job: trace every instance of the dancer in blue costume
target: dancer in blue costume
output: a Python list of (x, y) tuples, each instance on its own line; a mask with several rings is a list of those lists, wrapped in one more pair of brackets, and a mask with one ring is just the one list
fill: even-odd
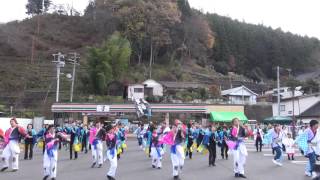
[(110, 163), (110, 167), (108, 172), (107, 175), (108, 180), (115, 180), (116, 171), (118, 163), (117, 162), (117, 148), (116, 146), (117, 142), (117, 138), (116, 131), (117, 127), (116, 126), (108, 125), (106, 128), (106, 133), (107, 131), (106, 138), (107, 151), (106, 154), (106, 159), (108, 159)]
[(272, 160), (274, 164), (279, 165), (277, 166), (282, 166), (282, 158), (283, 154), (282, 149), (282, 138), (283, 138), (280, 125), (275, 125), (274, 129), (275, 130), (271, 131), (272, 143), (272, 147), (276, 154), (275, 155), (274, 159)]
[(203, 141), (207, 148), (209, 152), (209, 167), (212, 166), (217, 166), (215, 165), (216, 155), (216, 143), (217, 135), (216, 130), (214, 126), (209, 126), (208, 131), (205, 136)]
[(192, 123), (191, 122), (187, 125), (186, 138), (186, 146), (187, 144), (186, 152), (186, 156), (189, 156), (189, 159), (193, 159), (192, 158), (193, 151), (192, 146), (194, 142), (193, 142), (194, 140), (193, 135), (193, 131), (194, 131), (192, 127)]
[(183, 145), (185, 141), (185, 129), (184, 129), (182, 124), (181, 121), (177, 120), (176, 120), (174, 125), (172, 126), (172, 130), (174, 134), (173, 139), (174, 144), (171, 147), (171, 159), (173, 167), (173, 176), (175, 180), (179, 180), (180, 179), (179, 174), (181, 174), (184, 164), (185, 155), (183, 147)]
[(313, 173), (316, 161), (315, 147), (314, 146), (312, 143), (312, 141), (316, 135), (316, 133), (318, 128), (319, 122), (316, 120), (311, 120), (310, 123), (310, 125), (308, 129), (306, 129), (304, 133), (306, 133), (307, 137), (308, 148), (304, 152), (305, 156), (309, 159), (309, 161), (306, 166), (305, 170), (305, 174), (310, 177), (313, 176), (317, 175), (316, 174), (314, 171)]
[(49, 177), (51, 180), (55, 180), (57, 175), (57, 171), (58, 151), (58, 142), (62, 139), (66, 140), (67, 138), (66, 134), (60, 133), (62, 132), (57, 133), (56, 134), (54, 125), (50, 125), (47, 130), (47, 132), (45, 136), (45, 140), (46, 144), (44, 156), (43, 160), (44, 176), (43, 180), (47, 180)]

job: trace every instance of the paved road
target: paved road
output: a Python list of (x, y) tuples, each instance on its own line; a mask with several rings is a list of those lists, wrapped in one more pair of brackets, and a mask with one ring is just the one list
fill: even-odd
[[(275, 180), (276, 178), (280, 180), (288, 179), (297, 180), (306, 180), (311, 178), (304, 176), (304, 167), (306, 159), (303, 157), (297, 157), (295, 162), (284, 161), (284, 167), (276, 167), (271, 161), (271, 151), (269, 148), (265, 147), (262, 153), (256, 153), (252, 142), (248, 142), (247, 147), (249, 150), (249, 154), (246, 167), (246, 174), (250, 180)], [(151, 168), (151, 161), (138, 147), (135, 140), (133, 139), (128, 141), (128, 148), (129, 148), (121, 158), (118, 164), (117, 179), (120, 180), (137, 180), (141, 179), (160, 180), (168, 180), (172, 179), (171, 161), (167, 153), (163, 163), (163, 169), (160, 170)], [(66, 150), (59, 151), (58, 174), (57, 180), (101, 180), (106, 179), (106, 175), (109, 165), (107, 162), (101, 169), (97, 168), (94, 169), (90, 168), (91, 162), (91, 157), (89, 153), (87, 154), (80, 153), (78, 160), (69, 160), (68, 153)], [(225, 180), (233, 180), (232, 161), (232, 155), (229, 160), (222, 160), (219, 155), (215, 167), (208, 167), (207, 156), (196, 154), (192, 160), (186, 159), (185, 164), (184, 171), (181, 177), (184, 180), (212, 179)], [(21, 160), (19, 171), (14, 173), (8, 171), (0, 174), (0, 180), (38, 180), (42, 179), (42, 155), (38, 149), (37, 149), (33, 160), (29, 161)], [(221, 152), (217, 150), (218, 154)]]

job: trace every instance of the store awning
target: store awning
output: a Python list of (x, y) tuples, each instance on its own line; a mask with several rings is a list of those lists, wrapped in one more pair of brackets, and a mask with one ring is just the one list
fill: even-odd
[(228, 123), (232, 121), (232, 119), (237, 118), (243, 122), (248, 122), (248, 118), (246, 116), (243, 112), (211, 112), (210, 115), (210, 120), (214, 122), (224, 122)]
[(273, 124), (288, 124), (292, 123), (292, 119), (291, 117), (283, 116), (272, 116), (274, 117), (269, 117), (264, 119), (263, 122), (263, 123), (270, 124), (268, 123)]

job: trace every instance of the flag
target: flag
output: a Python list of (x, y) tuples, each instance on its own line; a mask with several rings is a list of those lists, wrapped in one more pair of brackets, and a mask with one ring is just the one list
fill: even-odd
[(308, 138), (308, 134), (305, 132), (303, 133), (296, 138), (295, 142), (301, 150), (305, 153), (309, 152), (308, 151), (308, 142), (307, 144)]
[(172, 131), (170, 131), (170, 132), (166, 134), (162, 137), (159, 139), (159, 144), (163, 144), (172, 145), (174, 144), (173, 137), (174, 139), (174, 135)]
[(272, 143), (272, 133), (270, 132), (266, 134), (265, 134), (262, 142), (264, 145), (268, 145)]

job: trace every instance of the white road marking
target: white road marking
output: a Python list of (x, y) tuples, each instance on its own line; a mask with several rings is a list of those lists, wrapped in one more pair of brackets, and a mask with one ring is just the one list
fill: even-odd
[[(295, 154), (294, 157), (302, 157), (304, 155), (299, 154)], [(264, 156), (274, 156), (276, 155), (270, 154), (264, 154)], [(285, 155), (284, 157), (286, 157)]]
[(291, 161), (291, 163), (298, 164), (307, 164), (309, 162), (307, 161)]

